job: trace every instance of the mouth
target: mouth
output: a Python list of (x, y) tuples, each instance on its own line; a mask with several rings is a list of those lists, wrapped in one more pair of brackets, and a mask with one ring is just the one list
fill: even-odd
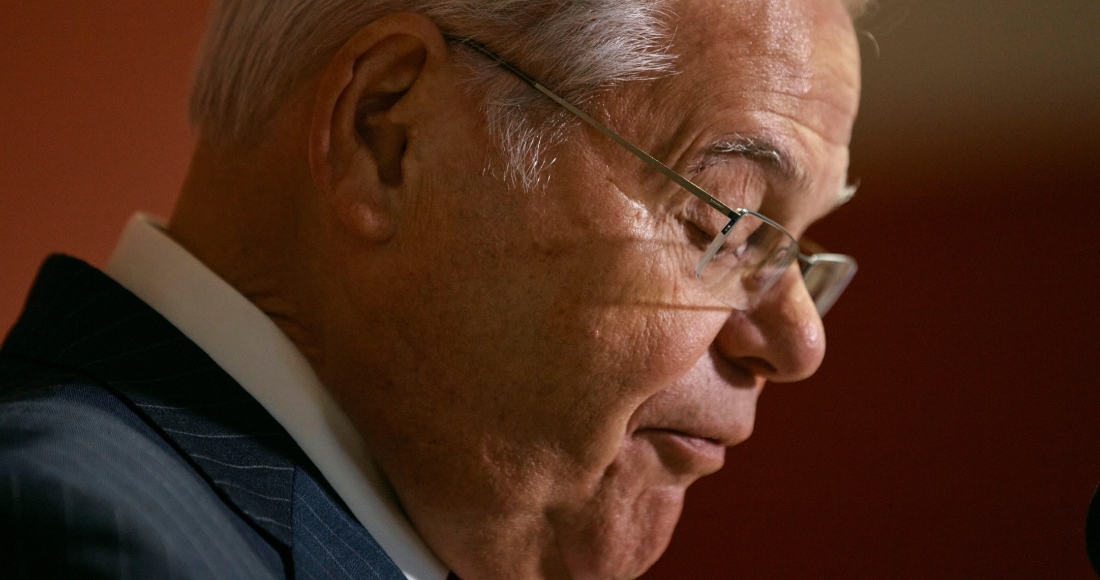
[(635, 431), (634, 436), (648, 441), (654, 448), (663, 465), (673, 474), (694, 479), (716, 472), (723, 466), (725, 457), (725, 446), (716, 439), (671, 429), (657, 428), (646, 428)]

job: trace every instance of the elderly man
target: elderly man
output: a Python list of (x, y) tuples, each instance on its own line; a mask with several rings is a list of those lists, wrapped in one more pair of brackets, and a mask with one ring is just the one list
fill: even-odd
[(820, 318), (855, 270), (846, 256), (799, 254), (800, 233), (846, 199), (847, 146), (859, 94), (858, 53), (851, 17), (859, 7), (841, 0), (592, 0), (587, 2), (491, 0), (226, 0), (216, 2), (191, 104), (199, 142), (174, 215), (165, 227), (141, 215), (131, 221), (104, 273), (61, 255), (48, 260), (0, 357), (0, 527), (4, 578), (71, 576), (163, 578), (633, 578), (645, 571), (666, 548), (688, 484), (722, 466), (725, 448), (748, 438), (763, 384), (804, 379), (819, 367), (825, 342)]

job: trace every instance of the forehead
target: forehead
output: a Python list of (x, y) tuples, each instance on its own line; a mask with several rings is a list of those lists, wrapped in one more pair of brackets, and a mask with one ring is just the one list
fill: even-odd
[[(677, 56), (679, 73), (666, 81), (676, 92), (686, 93), (687, 102), (735, 103), (749, 99), (759, 100), (765, 97), (782, 112), (806, 108), (807, 100), (837, 110), (831, 112), (841, 118), (854, 117), (859, 89), (858, 50), (850, 17), (840, 0), (725, 0), (718, 2), (698, 0), (675, 0), (673, 4), (673, 51)], [(833, 127), (820, 127), (826, 132)]]
[(642, 138), (652, 138), (651, 147), (670, 160), (689, 154), (688, 147), (701, 147), (737, 136), (772, 143), (791, 154), (793, 161), (815, 181), (843, 181), (847, 162), (847, 147), (858, 103), (859, 89), (858, 49), (851, 19), (841, 0), (673, 0), (671, 7), (672, 51), (677, 57), (677, 74), (640, 86), (625, 115), (646, 117), (633, 119), (636, 127), (653, 127), (635, 132)]

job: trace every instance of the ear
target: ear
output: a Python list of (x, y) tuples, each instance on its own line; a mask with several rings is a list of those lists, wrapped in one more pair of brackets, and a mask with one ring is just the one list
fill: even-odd
[(409, 109), (424, 103), (413, 94), (423, 76), (446, 61), (446, 46), (441, 32), (430, 20), (413, 13), (399, 13), (385, 16), (370, 23), (344, 44), (321, 73), (310, 129), (309, 154), (312, 177), (319, 194), (328, 200), (342, 223), (359, 235), (373, 241), (383, 241), (392, 237), (397, 227), (398, 194), (406, 180), (403, 164), (410, 132), (409, 122), (418, 116)]

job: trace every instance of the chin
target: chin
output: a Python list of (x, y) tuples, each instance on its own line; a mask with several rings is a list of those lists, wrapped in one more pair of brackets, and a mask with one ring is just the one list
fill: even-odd
[(683, 475), (669, 472), (650, 444), (640, 441), (625, 447), (616, 460), (603, 472), (586, 500), (551, 515), (561, 559), (567, 572), (564, 577), (586, 580), (632, 579), (641, 575), (658, 560), (667, 547), (681, 513), (686, 489), (695, 476), (686, 481)]
[(680, 487), (653, 488), (628, 505), (620, 505), (618, 510), (598, 516), (590, 513), (587, 525), (558, 543), (569, 577), (578, 580), (636, 579), (652, 566), (664, 552), (668, 545), (682, 508), (684, 489)]

